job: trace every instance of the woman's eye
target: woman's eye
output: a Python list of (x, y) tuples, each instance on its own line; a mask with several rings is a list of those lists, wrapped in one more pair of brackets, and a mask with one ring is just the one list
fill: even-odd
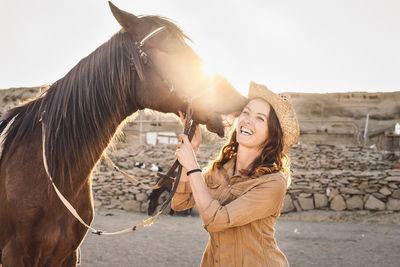
[(243, 111), (242, 114), (244, 114), (248, 115), (250, 113), (247, 111)]
[(257, 119), (264, 122), (265, 121), (263, 117), (258, 116)]

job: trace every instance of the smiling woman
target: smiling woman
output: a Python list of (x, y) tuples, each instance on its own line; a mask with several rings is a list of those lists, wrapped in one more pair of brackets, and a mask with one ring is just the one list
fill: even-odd
[(179, 136), (184, 143), (177, 145), (176, 156), (187, 172), (182, 178), (172, 202), (172, 208), (176, 210), (184, 210), (197, 205), (203, 221), (205, 229), (209, 232), (210, 238), (202, 260), (201, 266), (288, 266), (288, 262), (285, 256), (280, 250), (274, 237), (274, 226), (283, 205), (283, 199), (290, 181), (289, 159), (286, 151), (297, 141), (299, 134), (299, 127), (296, 115), (288, 99), (275, 94), (266, 87), (252, 82), (249, 91), (249, 102), (243, 110), (227, 144), (221, 149), (220, 156), (205, 173), (200, 174), (195, 154), (201, 142), (199, 128), (191, 143), (185, 135)]

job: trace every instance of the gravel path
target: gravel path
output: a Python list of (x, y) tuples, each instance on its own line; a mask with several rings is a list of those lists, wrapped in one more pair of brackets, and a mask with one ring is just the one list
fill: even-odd
[[(302, 266), (400, 266), (400, 228), (397, 222), (390, 221), (371, 220), (332, 222), (316, 222), (304, 221), (303, 217), (310, 218), (310, 216), (300, 215), (281, 216), (276, 227), (276, 237), (278, 245), (287, 257), (292, 267)], [(88, 234), (81, 247), (82, 257), (81, 266), (91, 266), (95, 267), (108, 266), (198, 266), (209, 236), (202, 227), (201, 217), (182, 217), (162, 216), (150, 227), (144, 228), (132, 233), (114, 237), (104, 237)], [(94, 222), (94, 226), (107, 231), (119, 230), (138, 223), (147, 218), (146, 214), (128, 213), (120, 211), (98, 211)], [(313, 213), (311, 218), (316, 218), (319, 213)]]

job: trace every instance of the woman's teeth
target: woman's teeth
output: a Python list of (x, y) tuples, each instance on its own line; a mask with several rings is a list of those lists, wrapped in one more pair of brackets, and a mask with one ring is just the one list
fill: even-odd
[(241, 132), (244, 136), (245, 135), (249, 136), (253, 134), (254, 133), (250, 130), (244, 127), (241, 128)]

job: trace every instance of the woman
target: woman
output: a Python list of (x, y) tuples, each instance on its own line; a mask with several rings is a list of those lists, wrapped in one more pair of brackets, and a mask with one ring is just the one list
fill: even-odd
[(186, 135), (179, 136), (183, 143), (177, 145), (176, 156), (184, 168), (182, 178), (172, 202), (172, 209), (177, 210), (184, 210), (196, 205), (202, 218), (205, 229), (209, 232), (210, 238), (202, 260), (201, 266), (289, 266), (288, 262), (284, 254), (279, 250), (274, 237), (274, 225), (280, 214), (286, 190), (290, 183), (290, 176), (286, 152), (297, 141), (299, 134), (299, 127), (295, 112), (286, 98), (275, 94), (264, 86), (251, 82), (249, 92), (249, 102), (238, 118), (237, 125), (231, 135), (229, 142), (222, 149), (219, 157), (203, 176), (195, 157), (201, 141), (199, 128), (191, 144)]

